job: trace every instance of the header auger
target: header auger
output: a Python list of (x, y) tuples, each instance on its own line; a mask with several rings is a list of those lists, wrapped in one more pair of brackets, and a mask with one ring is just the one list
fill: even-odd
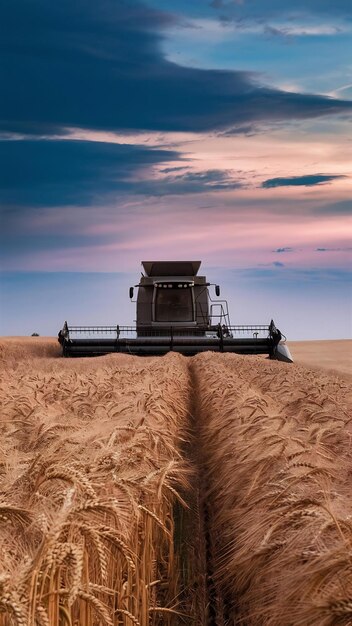
[[(213, 300), (209, 289), (211, 285), (204, 276), (198, 276), (201, 261), (144, 261), (142, 264), (144, 271), (138, 284), (130, 288), (130, 299), (134, 298), (134, 288), (138, 289), (136, 304), (136, 326), (69, 326), (66, 321), (57, 338), (63, 348), (63, 355), (67, 357), (97, 356), (117, 352), (141, 356), (164, 355), (171, 350), (186, 355), (194, 355), (202, 351), (230, 352), (242, 354), (268, 354), (270, 358), (288, 362), (293, 362), (289, 350), (282, 339), (282, 335), (271, 319), (270, 325), (231, 325), (227, 301), (218, 299)], [(220, 287), (214, 284), (216, 297), (220, 297)]]

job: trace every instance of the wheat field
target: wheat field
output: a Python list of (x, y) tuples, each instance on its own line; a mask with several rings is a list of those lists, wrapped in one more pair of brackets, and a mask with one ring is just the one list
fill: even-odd
[(207, 353), (188, 359), (172, 352), (165, 357), (149, 358), (113, 355), (91, 359), (62, 359), (54, 339), (0, 340), (1, 463), (0, 484), (0, 626), (150, 626), (186, 624), (204, 626), (345, 626), (352, 624), (352, 501), (350, 496), (352, 392), (348, 381), (332, 374), (255, 357)]
[(26, 349), (18, 357), (19, 346), (15, 347), (15, 359), (3, 354), (1, 362), (1, 462), (0, 551), (2, 555), (0, 581), (0, 624), (85, 625), (172, 624), (179, 618), (180, 568), (174, 546), (175, 535), (174, 510), (176, 505), (185, 506), (182, 493), (189, 490), (189, 469), (180, 454), (188, 408), (188, 378), (186, 365), (180, 356), (172, 355), (165, 361), (127, 357), (79, 360), (73, 361), (31, 355)]
[(199, 395), (200, 436), (209, 520), (209, 532), (212, 539), (213, 573), (217, 593), (223, 606), (218, 624), (333, 626), (352, 623), (352, 507), (350, 478), (352, 469), (351, 432), (352, 389), (345, 381), (294, 366), (286, 367), (275, 361), (261, 362), (244, 357), (208, 354), (196, 357), (192, 366)]

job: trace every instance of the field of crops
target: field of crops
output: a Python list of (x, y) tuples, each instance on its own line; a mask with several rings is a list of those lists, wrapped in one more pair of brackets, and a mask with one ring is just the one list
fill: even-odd
[(55, 343), (39, 340), (0, 343), (1, 458), (0, 485), (0, 626), (150, 626), (186, 624), (200, 625), (339, 626), (352, 624), (352, 504), (349, 481), (352, 471), (351, 446), (351, 387), (345, 379), (300, 367), (253, 357), (206, 353), (189, 359), (173, 353), (161, 358), (143, 358), (115, 355), (93, 359), (61, 359)]

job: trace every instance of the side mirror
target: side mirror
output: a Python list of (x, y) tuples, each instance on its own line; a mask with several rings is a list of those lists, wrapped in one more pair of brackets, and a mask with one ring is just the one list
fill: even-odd
[(134, 295), (134, 289), (135, 288), (131, 287), (129, 289), (129, 295), (130, 299), (132, 299)]
[(215, 285), (215, 290), (216, 296), (220, 296), (220, 287), (219, 285)]

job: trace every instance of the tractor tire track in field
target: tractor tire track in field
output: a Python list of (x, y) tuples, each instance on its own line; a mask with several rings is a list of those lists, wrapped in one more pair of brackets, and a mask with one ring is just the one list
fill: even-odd
[(198, 523), (198, 544), (199, 548), (198, 565), (198, 575), (202, 585), (201, 594), (202, 602), (196, 615), (197, 624), (204, 626), (217, 626), (221, 624), (222, 604), (214, 582), (214, 559), (212, 539), (209, 527), (209, 509), (207, 501), (207, 482), (204, 470), (204, 450), (200, 444), (201, 426), (202, 417), (199, 411), (198, 394), (199, 390), (196, 369), (191, 358), (188, 363), (190, 386), (190, 409), (189, 413), (190, 425), (190, 436), (188, 449), (184, 451), (194, 469), (193, 497), (195, 498)]

